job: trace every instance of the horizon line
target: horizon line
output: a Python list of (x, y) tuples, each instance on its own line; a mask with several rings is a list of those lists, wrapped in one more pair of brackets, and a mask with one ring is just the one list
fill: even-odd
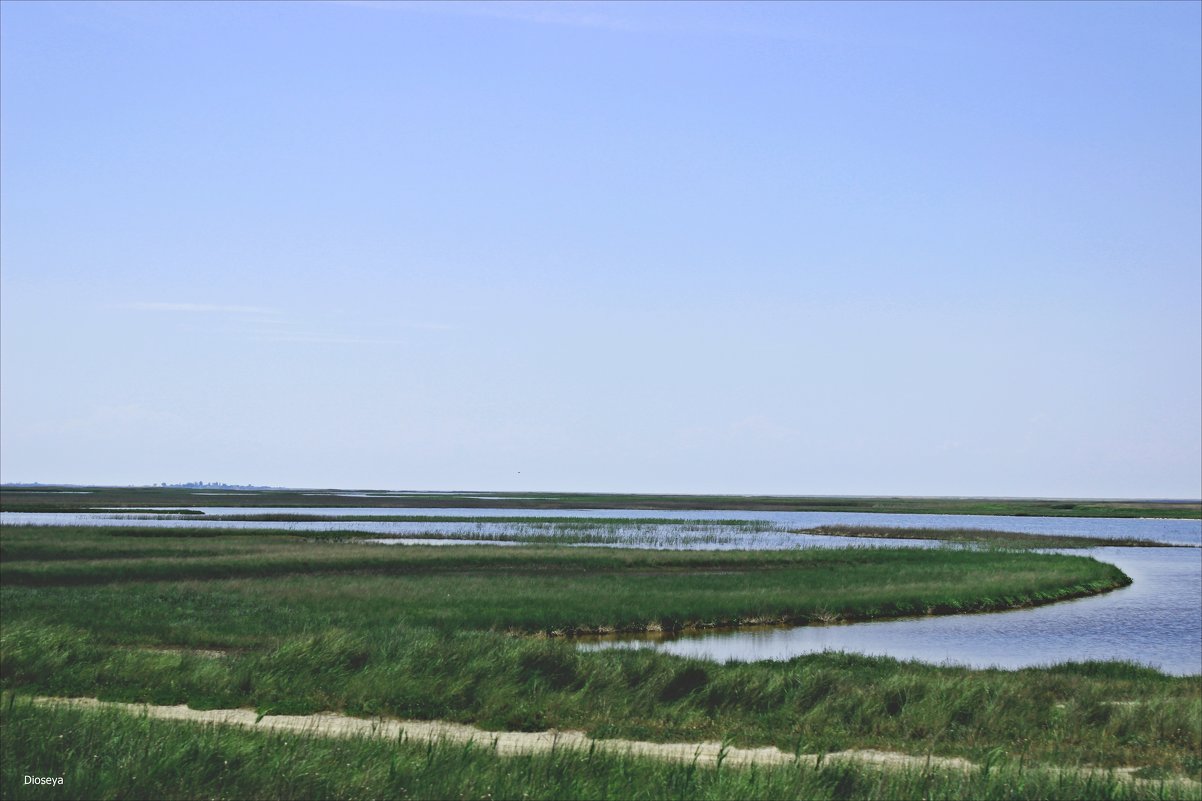
[[(794, 494), (772, 493), (618, 491), (533, 489), (525, 490), (451, 489), (377, 489), (357, 487), (300, 487), (212, 482), (208, 487), (245, 491), (320, 492), (329, 493), (364, 492), (395, 494), (467, 494), (486, 493), (498, 495), (528, 495), (532, 493), (560, 495), (695, 497), (818, 499), (836, 498), (853, 499), (972, 500), (1070, 501), (1192, 503), (1202, 504), (1202, 498), (1144, 497), (1124, 496), (1105, 497), (1099, 496), (947, 495), (865, 494)], [(202, 488), (185, 484), (107, 484), (20, 482), (1, 482), (0, 488), (53, 488), (57, 487), (115, 489), (193, 489)]]

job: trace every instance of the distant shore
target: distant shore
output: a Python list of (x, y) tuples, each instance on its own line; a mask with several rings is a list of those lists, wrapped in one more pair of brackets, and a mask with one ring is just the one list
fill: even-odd
[(41, 512), (99, 510), (111, 508), (205, 506), (266, 508), (359, 507), (411, 509), (467, 508), (619, 510), (801, 511), (867, 513), (983, 515), (1057, 517), (1202, 519), (1202, 500), (965, 498), (961, 497), (714, 495), (639, 494), (554, 492), (424, 492), (322, 489), (242, 489), (162, 487), (104, 487), (37, 485), (11, 485), (0, 487), (0, 510)]

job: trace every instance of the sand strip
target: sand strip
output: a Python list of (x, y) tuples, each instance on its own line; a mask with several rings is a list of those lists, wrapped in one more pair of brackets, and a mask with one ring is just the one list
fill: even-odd
[[(195, 710), (184, 705), (168, 706), (98, 701), (93, 698), (69, 698), (35, 697), (35, 703), (94, 709), (111, 709), (158, 719), (243, 727), (247, 729), (292, 732), (329, 737), (375, 737), (416, 742), (474, 743), (506, 756), (541, 753), (564, 748), (641, 756), (706, 766), (725, 766), (805, 764), (847, 760), (899, 769), (968, 771), (980, 767), (969, 760), (953, 757), (921, 756), (867, 749), (796, 755), (772, 747), (748, 748), (725, 746), (720, 742), (666, 743), (620, 739), (592, 739), (580, 731), (505, 732), (487, 731), (469, 725), (449, 722), (359, 718), (333, 713), (302, 715), (261, 715), (250, 709)], [(1096, 769), (1100, 773), (1141, 783), (1131, 775), (1137, 768)], [(1170, 781), (1198, 784), (1182, 777)]]

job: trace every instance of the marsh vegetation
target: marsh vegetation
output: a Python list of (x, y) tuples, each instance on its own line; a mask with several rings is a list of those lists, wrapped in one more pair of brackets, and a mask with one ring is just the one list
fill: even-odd
[[(94, 748), (104, 762), (81, 781), (101, 794), (154, 795), (236, 752), (235, 769), (213, 773), (200, 786), (213, 795), (258, 794), (252, 775), (264, 759), (295, 778), (296, 794), (323, 793), (329, 777), (302, 778), (330, 759), (364, 759), (392, 747), (394, 771), (364, 770), (364, 787), (407, 787), (411, 795), (470, 792), (511, 793), (494, 753), (367, 742), (330, 743), (310, 738), (286, 753), (265, 754), (275, 735), (208, 729), (185, 748), (186, 724), (137, 722), (97, 711), (64, 710), (39, 717), (21, 706), (21, 696), (92, 696), (113, 700), (296, 714), (323, 712), (469, 723), (493, 730), (575, 729), (596, 736), (667, 742), (720, 741), (744, 747), (773, 746), (792, 754), (867, 748), (968, 759), (1011, 771), (1028, 787), (1047, 789), (1060, 769), (1136, 768), (1167, 777), (1198, 777), (1202, 702), (1198, 677), (1174, 677), (1127, 663), (1083, 663), (1016, 671), (976, 670), (835, 653), (815, 654), (775, 663), (719, 664), (646, 651), (581, 651), (568, 635), (582, 632), (692, 629), (773, 621), (805, 624), (1008, 609), (1103, 592), (1130, 582), (1119, 569), (1088, 557), (974, 546), (726, 551), (572, 547), (573, 542), (631, 522), (604, 518), (572, 522), (554, 537), (516, 546), (389, 547), (329, 536), (254, 529), (6, 526), (0, 530), (1, 683), (15, 697), (5, 714), (5, 750), (30, 763), (51, 758), (37, 743), (45, 726), (72, 725), (73, 748)], [(684, 768), (610, 754), (581, 769), (579, 753), (522, 757), (531, 772), (521, 791), (560, 797), (615, 797), (618, 777), (692, 797), (813, 792), (825, 797), (884, 797), (939, 786), (952, 798), (1002, 792), (1009, 780), (831, 765), (788, 774), (772, 770), (680, 773)], [(1146, 786), (1075, 774), (1058, 785), (1069, 798), (1089, 785), (1136, 797)], [(114, 767), (149, 745), (158, 756), (137, 769), (146, 784), (129, 785)], [(406, 768), (428, 758), (430, 767), (464, 759), (460, 778)], [(731, 532), (754, 532), (760, 523), (734, 521)]]
[[(721, 763), (716, 766), (574, 749), (527, 755), (501, 755), (487, 745), (413, 742), (364, 737), (332, 739), (311, 733), (267, 732), (139, 718), (119, 711), (54, 708), (11, 700), (0, 709), (5, 758), (0, 769), (0, 782), (11, 799), (80, 798), (195, 798), (202, 787), (208, 798), (332, 798), (695, 799), (797, 798), (814, 799), (1066, 799), (1165, 800), (1198, 798), (1197, 787), (1147, 773), (1142, 780), (1102, 771), (1070, 771), (1032, 766), (1018, 753), (995, 750), (988, 761), (967, 771), (934, 767), (898, 769), (830, 758), (749, 769)], [(22, 786), (24, 772), (65, 778), (62, 788)]]

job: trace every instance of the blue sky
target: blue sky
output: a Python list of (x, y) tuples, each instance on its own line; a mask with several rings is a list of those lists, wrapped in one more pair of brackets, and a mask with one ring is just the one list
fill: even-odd
[(0, 8), (0, 471), (3, 481), (142, 483), (199, 480), (298, 486), (394, 488), (1198, 498), (1202, 493), (1202, 5), (1196, 3), (740, 4), (58, 3), (5, 1)]

